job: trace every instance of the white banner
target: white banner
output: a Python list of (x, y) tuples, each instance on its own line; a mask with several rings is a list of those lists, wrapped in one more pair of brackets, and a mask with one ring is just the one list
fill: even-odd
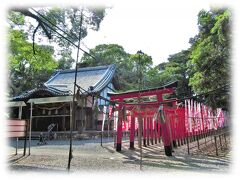
[(106, 118), (107, 108), (107, 106), (103, 106), (103, 114), (102, 127), (102, 132), (104, 130), (104, 126)]
[(189, 128), (189, 132), (192, 132), (192, 115), (193, 117), (192, 112), (192, 108), (191, 104), (192, 106), (191, 100), (188, 100), (188, 115), (189, 119), (188, 120)]
[(114, 130), (116, 131), (117, 130), (118, 120), (118, 111), (114, 111), (113, 115), (114, 113)]

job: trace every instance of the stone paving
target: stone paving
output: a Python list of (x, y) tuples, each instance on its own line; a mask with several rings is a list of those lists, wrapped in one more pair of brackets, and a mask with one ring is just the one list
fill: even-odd
[[(196, 142), (191, 143), (190, 146), (196, 148), (191, 148), (189, 156), (187, 152), (187, 145), (185, 145), (175, 148), (172, 157), (165, 156), (163, 147), (161, 143), (142, 148), (142, 171), (151, 172), (166, 172), (177, 173), (186, 172), (205, 173), (203, 172), (212, 173), (225, 173), (230, 171), (231, 163), (231, 149), (228, 137), (227, 142), (228, 146), (223, 146), (218, 157), (215, 154), (214, 144), (210, 141), (206, 146), (204, 143), (204, 139), (200, 140), (201, 145), (200, 151), (196, 146)], [(105, 138), (101, 147), (100, 139), (88, 140), (73, 140), (73, 158), (71, 162), (71, 172), (117, 172), (115, 173), (124, 172), (132, 173), (140, 172), (140, 151), (136, 141), (135, 146), (135, 150), (129, 150), (129, 143), (126, 139), (123, 144), (121, 152), (115, 152), (113, 140)], [(9, 153), (8, 160), (9, 161), (8, 166), (10, 171), (21, 172), (45, 172), (43, 173), (61, 172), (65, 173), (68, 161), (69, 147), (69, 141), (57, 140), (50, 141), (45, 145), (38, 145), (36, 140), (32, 142), (31, 155), (29, 156), (22, 157), (22, 142), (19, 142), (19, 148), (18, 155), (14, 155), (15, 151), (14, 144), (12, 141), (9, 145), (8, 152)]]

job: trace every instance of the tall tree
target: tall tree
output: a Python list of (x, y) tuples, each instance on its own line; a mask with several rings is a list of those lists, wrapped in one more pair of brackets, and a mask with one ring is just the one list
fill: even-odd
[(230, 74), (230, 52), (231, 28), (230, 30), (231, 22), (231, 15), (229, 9), (213, 9), (209, 11), (201, 10), (198, 16), (199, 33), (195, 38), (193, 42), (191, 54), (191, 59), (189, 63), (189, 67), (192, 71), (192, 74), (190, 78), (190, 84), (196, 94), (206, 93), (207, 92), (212, 91), (214, 92), (204, 97), (204, 99), (208, 104), (215, 108), (218, 107), (228, 107), (229, 92), (225, 89), (230, 83), (229, 72)]
[(133, 66), (130, 60), (130, 54), (127, 53), (122, 46), (115, 44), (102, 44), (98, 45), (94, 48), (88, 52), (96, 58), (94, 59), (90, 57), (85, 53), (82, 58), (81, 61), (82, 61), (81, 66), (93, 66), (106, 65), (115, 64), (117, 68), (116, 69), (116, 78), (118, 78), (119, 84), (121, 88), (125, 90), (131, 88), (131, 78), (132, 80), (131, 74), (127, 73), (126, 72), (126, 71), (130, 71), (133, 67)]
[(135, 77), (134, 89), (139, 89), (139, 84), (142, 89), (146, 89), (149, 88), (149, 82), (147, 74), (148, 71), (152, 69), (152, 66), (153, 64), (151, 56), (150, 56), (146, 54), (141, 51), (139, 51), (135, 54), (132, 54), (130, 57), (130, 59), (133, 64), (133, 68), (132, 72), (135, 72), (136, 75), (134, 75)]
[(72, 52), (73, 51), (69, 48), (63, 48), (62, 51), (61, 49), (59, 53), (58, 51), (58, 55), (61, 57), (58, 59), (58, 65), (57, 69), (61, 70), (70, 69), (71, 69), (74, 61), (73, 57), (71, 56)]
[(9, 74), (10, 78), (9, 80), (10, 94), (14, 96), (19, 94), (19, 93), (33, 88), (40, 85), (47, 80), (53, 71), (53, 69), (57, 67), (57, 61), (53, 58), (53, 54), (54, 50), (51, 46), (41, 45), (36, 45), (36, 54), (33, 53), (32, 48), (32, 44), (27, 41), (27, 35), (23, 31), (19, 30), (9, 30), (10, 49), (9, 62), (10, 70)]
[[(51, 73), (56, 69), (70, 69), (74, 60), (71, 55), (74, 47), (78, 39), (80, 28), (79, 24), (80, 24), (81, 15), (84, 16), (81, 37), (83, 38), (87, 36), (88, 29), (98, 30), (105, 13), (105, 7), (100, 7), (96, 8), (90, 7), (84, 8), (75, 8), (71, 7), (67, 8), (49, 8), (45, 7), (41, 8), (11, 9), (8, 14), (9, 33), (10, 47), (10, 74), (9, 72), (11, 82), (10, 83), (11, 90), (10, 95), (16, 95), (23, 91), (33, 88), (47, 80)], [(61, 50), (54, 54), (54, 49), (49, 44), (60, 47)]]
[(188, 50), (184, 50), (180, 52), (169, 56), (168, 60), (169, 62), (166, 66), (165, 73), (169, 74), (171, 81), (178, 81), (178, 86), (176, 92), (177, 97), (180, 98), (193, 95), (191, 89), (188, 84), (189, 84), (189, 74), (190, 76), (188, 69), (187, 64), (189, 60), (190, 51)]
[(164, 85), (170, 82), (177, 81), (178, 81), (178, 86), (176, 90), (176, 97), (179, 98), (190, 96), (192, 93), (191, 89), (188, 84), (189, 84), (189, 73), (188, 69), (187, 64), (189, 60), (190, 51), (188, 50), (184, 50), (180, 52), (175, 54), (170, 55), (168, 59), (168, 62), (164, 62), (152, 68), (146, 73), (148, 78), (148, 83), (149, 87), (156, 87)]
[(20, 13), (26, 17), (29, 17), (34, 20), (37, 25), (30, 21), (30, 25), (28, 28), (29, 36), (32, 36), (31, 39), (35, 40), (35, 36), (39, 35), (42, 36), (46, 36), (50, 41), (57, 42), (60, 47), (67, 47), (71, 46), (78, 41), (78, 36), (79, 36), (81, 16), (83, 16), (82, 21), (83, 25), (81, 29), (82, 33), (81, 34), (81, 39), (87, 36), (88, 29), (99, 30), (100, 24), (104, 17), (105, 13), (105, 6), (99, 7), (92, 8), (94, 7), (77, 7), (61, 8), (57, 7), (51, 8), (32, 8), (20, 9), (14, 8), (16, 9), (11, 9), (11, 12)]
[(121, 89), (122, 90), (129, 90), (138, 89), (138, 80), (137, 69), (139, 58), (140, 60), (141, 66), (144, 74), (147, 70), (148, 70), (150, 65), (152, 64), (152, 60), (150, 56), (144, 54), (140, 56), (137, 54), (132, 54), (132, 55), (126, 52), (122, 46), (115, 44), (101, 44), (92, 49), (88, 52), (96, 58), (94, 59), (85, 54), (84, 55), (81, 60), (82, 60), (81, 66), (91, 66), (104, 65), (115, 64), (117, 68), (116, 69), (116, 76), (118, 79)]

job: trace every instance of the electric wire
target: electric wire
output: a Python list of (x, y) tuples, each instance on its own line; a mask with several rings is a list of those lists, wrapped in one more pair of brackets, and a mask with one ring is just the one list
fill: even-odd
[[(67, 33), (61, 29), (59, 27), (55, 25), (47, 19), (40, 13), (34, 9), (32, 7), (31, 9), (44, 19), (44, 20), (48, 22), (48, 23), (45, 22), (43, 23), (53, 31), (66, 40), (70, 43), (77, 48), (78, 48), (78, 46), (72, 41), (68, 38), (63, 35), (53, 28), (53, 27), (56, 27), (57, 29), (64, 33), (68, 35), (68, 33)], [(91, 57), (95, 60), (97, 61), (97, 58), (90, 54), (86, 51), (83, 49), (79, 47), (80, 50), (87, 54), (87, 55)], [(47, 24), (50, 23), (51, 25)], [(53, 26), (52, 28), (51, 26), (52, 26)]]
[[(206, 95), (212, 93), (210, 92), (214, 92), (219, 89), (219, 88), (208, 92), (197, 95), (187, 97), (179, 99), (169, 101), (160, 103), (162, 104), (167, 103), (175, 101), (181, 101), (186, 99), (197, 98), (195, 97)], [(69, 39), (58, 32), (48, 24), (45, 21), (44, 24), (63, 38), (69, 42), (73, 45), (78, 48), (78, 47), (75, 43), (70, 40)], [(44, 19), (48, 22), (53, 26), (60, 30), (62, 32), (68, 35), (70, 35), (64, 31), (57, 26), (55, 25), (40, 13), (34, 9), (32, 7), (31, 9)], [(116, 102), (114, 101), (112, 101), (101, 96), (97, 94), (93, 94), (96, 96), (101, 99), (105, 100), (113, 104), (116, 104)], [(81, 48), (79, 48), (82, 51), (95, 60), (97, 60), (98, 59)], [(140, 104), (134, 103), (136, 104), (120, 103), (118, 102), (117, 104), (128, 105), (138, 105)], [(90, 94), (92, 94), (92, 93), (86, 90), (79, 86), (81, 89)], [(144, 104), (140, 103), (142, 104), (141, 105), (146, 105)], [(221, 86), (220, 90), (222, 88)], [(76, 36), (75, 33), (74, 35)], [(141, 95), (141, 92), (140, 93)]]

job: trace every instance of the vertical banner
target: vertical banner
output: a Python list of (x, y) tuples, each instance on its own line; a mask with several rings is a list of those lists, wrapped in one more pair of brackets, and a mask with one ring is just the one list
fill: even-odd
[(216, 116), (217, 121), (218, 122), (216, 122), (218, 127), (223, 127), (224, 123), (224, 117), (223, 110), (220, 108), (218, 108), (217, 111), (217, 118)]
[(139, 126), (138, 119), (138, 117), (135, 117), (135, 130), (137, 130)]
[(116, 131), (117, 130), (118, 120), (118, 111), (114, 111), (113, 115), (114, 113), (114, 130)]
[(198, 132), (198, 116), (197, 107), (197, 103), (198, 102), (194, 101), (194, 131), (197, 132)]
[(197, 103), (197, 113), (198, 127), (198, 132), (201, 132), (202, 128), (201, 114), (201, 112), (200, 103)]
[(192, 106), (191, 100), (188, 100), (188, 120), (189, 128), (189, 132), (192, 133), (192, 108), (191, 104)]
[(209, 130), (209, 124), (208, 113), (208, 109), (206, 105), (204, 105), (204, 114), (205, 118), (204, 116), (205, 120), (205, 129), (208, 130)]
[(198, 103), (199, 119), (200, 123), (200, 127), (201, 133), (203, 130), (203, 118), (202, 111), (202, 107), (201, 103)]
[(104, 130), (104, 126), (106, 118), (107, 108), (107, 106), (103, 106), (103, 114), (102, 127), (102, 132)]
[(127, 117), (127, 123), (128, 125), (127, 130), (130, 130), (131, 128), (131, 124), (132, 118), (131, 117), (131, 113), (130, 111)]
[(184, 111), (185, 115), (185, 127), (187, 134), (189, 132), (189, 128), (188, 117), (188, 102), (189, 101), (185, 100), (185, 107), (184, 105), (185, 113)]
[(110, 106), (109, 104), (109, 119), (111, 119), (113, 114), (113, 106)]
[(211, 108), (208, 107), (208, 113), (209, 125), (209, 129), (213, 129), (213, 118)]

